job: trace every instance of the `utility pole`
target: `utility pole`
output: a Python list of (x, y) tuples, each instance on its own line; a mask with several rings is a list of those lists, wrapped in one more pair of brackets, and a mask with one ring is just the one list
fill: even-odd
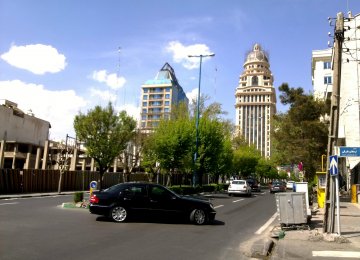
[[(334, 46), (333, 67), (333, 89), (331, 99), (330, 121), (328, 141), (327, 154), (327, 159), (334, 154), (334, 147), (337, 143), (338, 135), (339, 111), (340, 99), (341, 71), (342, 57), (342, 46), (344, 39), (344, 18), (341, 12), (337, 14), (335, 30), (335, 42)], [(325, 192), (325, 207), (324, 222), (323, 229), (324, 233), (334, 233), (335, 221), (335, 182), (333, 177), (329, 173), (330, 164), (329, 159), (327, 161), (326, 187)]]
[(199, 183), (199, 175), (197, 171), (196, 170), (196, 166), (197, 160), (199, 156), (198, 154), (199, 138), (199, 123), (200, 117), (199, 119), (200, 111), (200, 96), (201, 76), (201, 69), (203, 57), (213, 57), (216, 55), (213, 53), (209, 54), (191, 55), (188, 55), (189, 58), (196, 57), (200, 58), (199, 69), (199, 81), (197, 99), (196, 121), (196, 146), (194, 156), (194, 166), (193, 183), (193, 187), (196, 187)]

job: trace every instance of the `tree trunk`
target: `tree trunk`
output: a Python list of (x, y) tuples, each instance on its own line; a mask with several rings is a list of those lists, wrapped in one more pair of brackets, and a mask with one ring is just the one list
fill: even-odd
[(61, 170), (60, 171), (59, 177), (58, 188), (58, 194), (62, 193), (61, 192), (62, 178), (64, 172)]

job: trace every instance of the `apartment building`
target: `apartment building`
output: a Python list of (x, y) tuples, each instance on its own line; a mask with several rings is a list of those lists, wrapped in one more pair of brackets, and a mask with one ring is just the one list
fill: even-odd
[(166, 63), (159, 71), (154, 79), (148, 80), (141, 86), (141, 103), (140, 128), (143, 130), (151, 130), (158, 125), (161, 119), (170, 119), (171, 107), (181, 102), (185, 102), (188, 106), (189, 101), (185, 93), (179, 83), (175, 75), (174, 69), (167, 63)]
[(312, 76), (313, 94), (316, 99), (321, 100), (325, 100), (331, 98), (333, 80), (332, 59), (332, 48), (322, 50), (316, 50), (312, 51), (312, 60), (311, 64), (312, 72)]
[(248, 53), (243, 66), (244, 70), (240, 76), (239, 84), (236, 89), (235, 95), (236, 101), (235, 105), (236, 113), (236, 118), (235, 122), (238, 132), (246, 139), (248, 143), (254, 145), (261, 153), (265, 157), (270, 157), (271, 153), (271, 143), (270, 136), (272, 124), (271, 119), (276, 112), (276, 98), (275, 89), (273, 85), (274, 78), (270, 70), (270, 66), (267, 53), (263, 50), (259, 44), (255, 44), (252, 50)]
[[(338, 146), (353, 147), (360, 147), (360, 48), (360, 14), (353, 16), (350, 11), (344, 19), (344, 40), (342, 48), (342, 55), (341, 70), (339, 114), (338, 135)], [(333, 70), (330, 63), (333, 59), (333, 48), (329, 49), (312, 51), (312, 69), (314, 96), (322, 99), (326, 98), (331, 99)], [(345, 164), (347, 172), (348, 184), (353, 183), (360, 183), (360, 157), (356, 156), (341, 157), (341, 160)]]

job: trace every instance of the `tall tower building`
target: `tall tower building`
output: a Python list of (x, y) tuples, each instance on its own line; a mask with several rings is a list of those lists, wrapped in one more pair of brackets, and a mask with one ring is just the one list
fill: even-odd
[(270, 66), (267, 53), (264, 52), (259, 44), (255, 44), (252, 51), (249, 52), (243, 65), (244, 70), (240, 76), (239, 84), (235, 92), (236, 102), (235, 106), (236, 110), (236, 126), (241, 136), (245, 138), (249, 144), (253, 144), (261, 153), (265, 157), (270, 157), (271, 153), (270, 149), (271, 145), (270, 135), (272, 124), (272, 117), (276, 112), (276, 97), (275, 90), (273, 86), (273, 76), (270, 70)]
[(181, 102), (184, 102), (188, 105), (189, 102), (184, 91), (178, 82), (173, 69), (168, 63), (166, 63), (157, 74), (155, 78), (156, 79), (148, 80), (142, 85), (141, 104), (141, 116), (140, 118), (141, 122), (140, 127), (144, 130), (150, 130), (157, 126), (158, 126), (160, 119), (164, 118), (169, 120), (170, 118), (171, 107)]

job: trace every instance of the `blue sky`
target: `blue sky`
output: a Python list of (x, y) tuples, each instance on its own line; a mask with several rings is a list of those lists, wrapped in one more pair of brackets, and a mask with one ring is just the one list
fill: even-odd
[[(147, 80), (152, 79), (167, 61), (174, 69), (179, 82), (191, 99), (197, 92), (199, 68), (196, 59), (189, 60), (186, 55), (216, 53), (215, 57), (203, 60), (202, 71), (201, 93), (210, 96), (209, 102), (219, 102), (228, 113), (227, 118), (235, 122), (235, 92), (246, 54), (255, 43), (260, 43), (270, 57), (270, 67), (275, 79), (275, 89), (285, 81), (292, 87), (302, 87), (308, 92), (312, 91), (311, 74), (311, 50), (325, 49), (329, 40), (328, 32), (334, 30), (329, 25), (327, 17), (336, 17), (337, 12), (358, 14), (360, 10), (359, 0), (174, 0), (108, 0), (104, 1), (86, 0), (0, 0), (0, 99), (8, 99), (18, 104), (19, 108), (25, 111), (31, 110), (38, 117), (51, 122), (50, 139), (64, 139), (67, 133), (74, 137), (73, 118), (80, 111), (85, 112), (97, 105), (105, 105), (111, 100), (118, 110), (126, 110), (135, 117), (139, 117), (140, 86)], [(278, 104), (278, 111), (286, 111), (286, 107)]]

